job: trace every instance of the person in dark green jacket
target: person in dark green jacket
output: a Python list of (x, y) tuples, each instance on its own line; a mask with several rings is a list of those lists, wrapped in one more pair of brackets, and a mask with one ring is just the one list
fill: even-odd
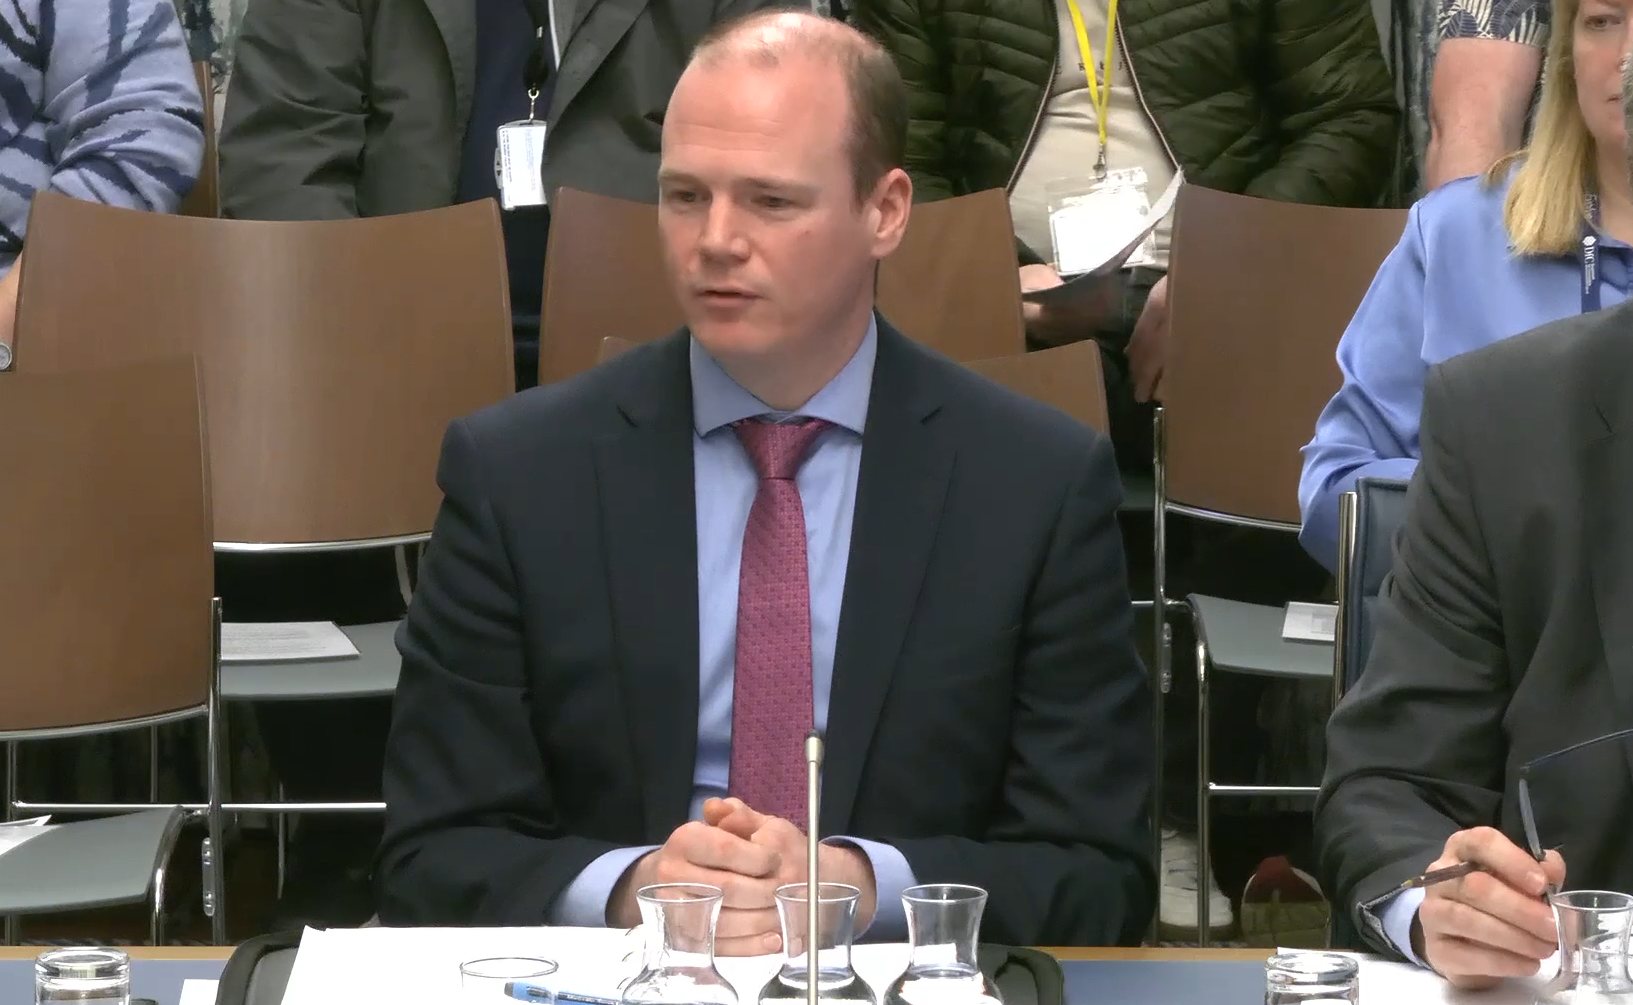
[[(1186, 181), (1214, 189), (1286, 201), (1350, 207), (1386, 205), (1394, 188), (1400, 116), (1369, 0), (866, 0), (852, 0), (853, 21), (892, 51), (910, 91), (910, 128), (906, 162), (920, 202), (1002, 187), (1009, 192), (1023, 291), (1058, 285), (1078, 242), (1110, 238), (1138, 231), (1140, 214), (1182, 169)], [(1029, 343), (1036, 348), (1092, 337), (1102, 344), (1113, 442), (1123, 469), (1151, 469), (1150, 401), (1160, 400), (1167, 325), (1168, 220), (1161, 223), (1124, 268), (1125, 294), (1110, 318), (1025, 305)], [(1160, 920), (1167, 935), (1184, 937), (1198, 928), (1196, 897), (1198, 852), (1185, 811), (1195, 805), (1194, 733), (1172, 729), (1166, 754)], [(1088, 195), (1087, 228), (1051, 223), (1052, 210)], [(1231, 903), (1213, 886), (1208, 893), (1210, 923), (1216, 931), (1231, 927)], [(1177, 706), (1171, 697), (1169, 715), (1194, 716), (1194, 688)], [(1252, 772), (1252, 743), (1232, 743), (1247, 759), (1244, 771)], [(1250, 721), (1253, 695), (1243, 693), (1242, 705)]]
[[(1142, 169), (1148, 201), (1154, 201), (1179, 167), (1190, 183), (1236, 193), (1302, 203), (1365, 207), (1384, 203), (1393, 181), (1399, 122), (1394, 90), (1368, 0), (1118, 0), (853, 0), (853, 20), (892, 51), (911, 92), (908, 164), (920, 202), (999, 187), (1010, 191), (1024, 290), (1059, 284), (1049, 226), (1050, 201), (1085, 192), (1096, 178), (1099, 161), (1112, 176)], [(1034, 346), (1055, 345), (1092, 336), (1105, 348), (1113, 435), (1124, 467), (1150, 468), (1149, 412), (1137, 403), (1160, 397), (1165, 320), (1168, 228), (1164, 223), (1127, 269), (1128, 291), (1120, 316), (1086, 331), (1084, 318), (1027, 307), (1028, 336)], [(1109, 88), (1104, 64), (1111, 53)]]

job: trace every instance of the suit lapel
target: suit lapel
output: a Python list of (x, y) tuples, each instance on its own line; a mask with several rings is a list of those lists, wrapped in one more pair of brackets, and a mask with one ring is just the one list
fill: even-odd
[(932, 550), (953, 467), (955, 451), (949, 432), (935, 421), (942, 401), (922, 351), (881, 320), (875, 369), (864, 436), (851, 543), (838, 634), (826, 732), (822, 827), (825, 833), (847, 833), (869, 747), (914, 610)]
[(620, 420), (628, 425), (596, 440), (596, 463), (619, 680), (628, 717), (627, 725), (643, 794), (646, 839), (660, 843), (687, 817), (694, 774), (699, 693), (699, 632), (691, 392), (684, 333), (653, 347), (650, 364), (626, 390), (619, 405)]
[(559, 74), (552, 97), (548, 118), (552, 124), (558, 122), (564, 109), (571, 103), (647, 6), (647, 0), (574, 0), (570, 31), (562, 44)]
[[(1628, 500), (1633, 499), (1633, 415), (1629, 415), (1627, 390), (1633, 364), (1621, 340), (1606, 343), (1616, 357), (1604, 359), (1591, 368), (1598, 382), (1592, 396), (1606, 432), (1584, 447), (1585, 495), (1584, 544), (1591, 573), (1592, 591), (1611, 689), (1619, 710), (1618, 720), (1633, 721), (1633, 519), (1629, 518)], [(1629, 770), (1633, 772), (1633, 744), (1621, 744), (1627, 753)], [(1632, 303), (1613, 309), (1627, 316), (1633, 309)]]
[(447, 49), (454, 85), (456, 120), (462, 130), (468, 122), (474, 98), (476, 51), (475, 9), (472, 0), (424, 0)]

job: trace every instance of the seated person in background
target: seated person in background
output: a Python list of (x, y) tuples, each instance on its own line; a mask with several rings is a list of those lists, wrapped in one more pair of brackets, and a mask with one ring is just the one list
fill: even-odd
[[(1437, 365), (1428, 373), (1423, 401), (1422, 458), (1409, 492), (1407, 516), (1395, 544), (1394, 566), (1380, 593), (1370, 662), (1329, 721), (1327, 774), (1317, 808), (1316, 836), (1325, 884), (1373, 947), (1409, 957), (1468, 987), (1533, 973), (1556, 948), (1554, 919), (1542, 897), (1546, 884), (1564, 883), (1567, 862), (1572, 887), (1633, 892), (1633, 794), (1628, 763), (1633, 742), (1585, 748), (1530, 784), (1540, 845), (1551, 850), (1540, 864), (1524, 848), (1517, 780), (1521, 764), (1633, 724), (1633, 515), (1628, 510), (1633, 474), (1633, 302), (1577, 315)], [(1427, 888), (1394, 893), (1401, 883), (1422, 871), (1474, 861), (1488, 871)], [(1606, 48), (1622, 49), (1619, 31), (1604, 34)], [(1600, 177), (1609, 181), (1611, 165), (1602, 160)]]
[[(500, 126), (535, 117), (547, 126), (542, 195), (547, 200), (560, 186), (652, 203), (662, 115), (686, 53), (712, 22), (768, 5), (768, 0), (640, 0), (597, 6), (593, 0), (448, 0), (396, 3), (385, 0), (249, 0), (236, 43), (234, 68), (225, 104), (219, 153), (223, 216), (244, 219), (288, 220), (368, 217), (423, 210), (489, 198), (504, 200), (495, 174)], [(502, 211), (519, 387), (537, 381), (539, 317), (549, 214), (546, 204), (518, 187), (513, 207)]]
[[(929, 200), (1006, 187), (1016, 231), (1023, 290), (1059, 285), (1049, 219), (1055, 197), (1088, 193), (1100, 172), (1144, 171), (1146, 200), (1154, 202), (1180, 167), (1189, 181), (1210, 188), (1293, 202), (1345, 206), (1374, 206), (1389, 191), (1399, 118), (1391, 77), (1382, 54), (1371, 8), (1364, 0), (1247, 0), (1243, 3), (1199, 5), (1178, 0), (1027, 0), (949, 0), (934, 4), (902, 0), (855, 0), (854, 21), (893, 53), (909, 86), (911, 118), (907, 162), (919, 200)], [(1103, 347), (1113, 438), (1124, 469), (1151, 470), (1151, 400), (1159, 398), (1167, 332), (1166, 279), (1171, 221), (1165, 221), (1125, 269), (1126, 294), (1107, 319), (1026, 304), (1029, 341), (1040, 347), (1094, 338)]]
[(0, 267), (0, 342), (10, 342), (21, 268), (14, 267), (25, 246), (25, 230), (34, 194), (51, 191), (112, 206), (173, 213), (196, 181), (204, 150), (202, 101), (172, 0), (21, 0), (0, 8), (0, 28), (7, 36), (0, 50), (0, 82), (7, 94), (0, 115)]
[(1018, 945), (1137, 943), (1154, 902), (1148, 815), (1152, 770), (1149, 684), (1132, 645), (1130, 606), (1116, 516), (1120, 492), (1109, 442), (1050, 408), (1012, 394), (910, 341), (872, 312), (875, 265), (899, 244), (910, 214), (911, 182), (899, 165), (908, 121), (901, 81), (889, 56), (853, 28), (802, 12), (755, 14), (699, 43), (664, 118), (659, 217), (668, 266), (690, 327), (560, 384), (527, 392), (451, 425), (438, 474), (445, 495), (399, 644), (404, 662), (386, 757), (387, 830), (377, 869), (382, 920), (391, 925), (633, 924), (636, 890), (655, 881), (700, 881), (725, 887), (719, 951), (757, 955), (779, 948), (773, 889), (803, 878), (804, 735), (825, 732), (823, 876), (861, 888), (860, 923), (872, 939), (905, 937), (900, 891), (914, 882), (968, 882), (990, 890), (985, 937)]
[[(1419, 455), (1418, 419), (1430, 365), (1551, 321), (1618, 303), (1627, 296), (1633, 252), (1633, 190), (1628, 181), (1619, 64), (1623, 53), (1619, 25), (1633, 5), (1626, 0), (1553, 0), (1557, 30), (1549, 43), (1548, 70), (1530, 147), (1493, 165), (1484, 176), (1450, 182), (1414, 205), (1400, 243), (1385, 261), (1338, 347), (1343, 385), (1318, 419), (1313, 440), (1306, 446), (1299, 494), (1303, 521), (1301, 540), (1307, 551), (1330, 570), (1336, 570), (1339, 498), (1361, 477), (1409, 478)], [(1586, 235), (1595, 237), (1594, 247), (1583, 257)]]

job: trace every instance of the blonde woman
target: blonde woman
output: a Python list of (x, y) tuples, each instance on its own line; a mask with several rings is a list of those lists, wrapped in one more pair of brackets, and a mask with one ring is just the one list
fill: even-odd
[(1633, 193), (1630, 189), (1622, 99), (1621, 63), (1628, 51), (1633, 0), (1553, 0), (1555, 31), (1549, 43), (1545, 79), (1530, 146), (1497, 162), (1483, 176), (1451, 181), (1413, 206), (1402, 239), (1382, 266), (1337, 348), (1344, 384), (1319, 417), (1313, 439), (1305, 448), (1300, 493), (1303, 547), (1331, 570), (1337, 563), (1338, 498), (1361, 477), (1409, 478), (1419, 457), (1418, 426), (1427, 369), (1437, 362), (1567, 316), (1625, 301), (1633, 257)]

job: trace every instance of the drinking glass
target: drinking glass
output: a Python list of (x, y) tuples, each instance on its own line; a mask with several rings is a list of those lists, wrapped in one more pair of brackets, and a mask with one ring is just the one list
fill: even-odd
[(643, 970), (623, 989), (622, 1000), (629, 1005), (739, 1005), (736, 993), (715, 967), (714, 955), (716, 926), (724, 894), (718, 887), (699, 884), (662, 884), (642, 888), (637, 894), (645, 936)]
[(130, 962), (126, 953), (117, 949), (91, 948), (57, 948), (40, 954), (35, 961), (35, 1004), (42, 1005), (71, 1002), (95, 1005), (128, 1005), (130, 990)]
[[(818, 883), (817, 995), (823, 1002), (859, 1005), (877, 1005), (873, 992), (852, 968), (851, 953), (860, 891), (854, 886), (835, 883)], [(782, 932), (784, 952), (781, 968), (762, 989), (759, 998), (761, 1004), (807, 1000), (809, 988), (808, 925), (808, 890), (806, 884), (789, 884), (778, 888), (775, 893)]]
[(1318, 952), (1290, 952), (1273, 956), (1266, 962), (1266, 982), (1265, 1005), (1314, 1005), (1318, 1003), (1356, 1003), (1360, 1001), (1359, 990), (1358, 964), (1355, 959), (1341, 954)]
[(890, 985), (883, 998), (884, 1005), (1001, 1005), (1003, 999), (995, 984), (987, 980), (979, 966), (977, 951), (981, 920), (987, 898), (987, 891), (971, 886), (935, 884), (910, 887), (902, 895), (909, 934), (910, 950), (907, 970)]
[(1633, 896), (1609, 891), (1580, 890), (1555, 893), (1550, 897), (1560, 938), (1560, 970), (1537, 994), (1536, 1001), (1550, 1005), (1582, 1005), (1613, 1000), (1633, 1001), (1633, 984), (1628, 971), (1629, 929), (1633, 919)]
[(555, 996), (540, 983), (559, 968), (555, 962), (547, 959), (523, 957), (491, 957), (464, 962), (460, 966), (462, 999), (469, 1002), (532, 1001), (553, 1005)]

